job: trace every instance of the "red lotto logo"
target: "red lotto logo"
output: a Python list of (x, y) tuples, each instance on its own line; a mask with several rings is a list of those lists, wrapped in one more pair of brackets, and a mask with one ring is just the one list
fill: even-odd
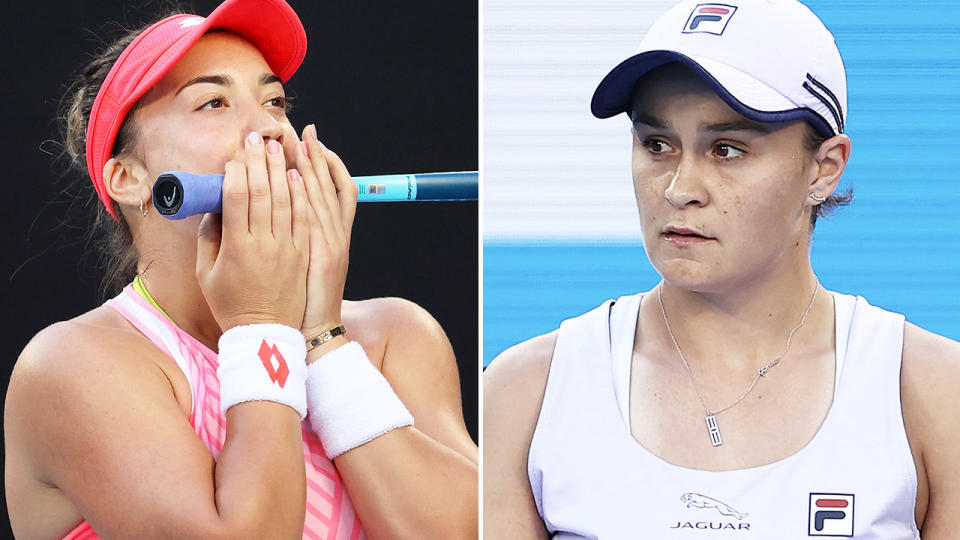
[(837, 536), (852, 537), (854, 528), (854, 494), (818, 493), (810, 493), (808, 536)]
[[(283, 388), (289, 374), (289, 369), (284, 359), (275, 345), (268, 346), (265, 340), (263, 340), (258, 354), (271, 380)], [(275, 357), (277, 365), (273, 365)]]

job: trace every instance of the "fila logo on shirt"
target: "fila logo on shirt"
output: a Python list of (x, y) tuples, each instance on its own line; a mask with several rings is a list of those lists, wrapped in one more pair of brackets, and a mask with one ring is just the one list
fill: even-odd
[(810, 493), (809, 506), (808, 536), (852, 537), (854, 529), (854, 494), (820, 493)]
[[(264, 366), (271, 381), (276, 383), (283, 389), (289, 373), (289, 367), (275, 344), (269, 347), (264, 339), (260, 347), (258, 354)], [(273, 363), (276, 359), (276, 365)]]
[(698, 4), (689, 16), (682, 33), (706, 33), (718, 35), (722, 35), (728, 23), (738, 7), (729, 5), (717, 3), (710, 3), (706, 4)]

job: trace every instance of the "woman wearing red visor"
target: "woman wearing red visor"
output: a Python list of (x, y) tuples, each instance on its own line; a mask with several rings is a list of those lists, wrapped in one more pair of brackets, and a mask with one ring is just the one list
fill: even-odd
[[(463, 425), (453, 351), (434, 318), (411, 303), (392, 300), (342, 301), (357, 188), (340, 158), (322, 145), (312, 124), (297, 133), (286, 117), (284, 86), (306, 56), (306, 36), (298, 17), (283, 0), (226, 0), (208, 18), (183, 14), (168, 17), (113, 44), (88, 65), (71, 91), (65, 144), (79, 170), (90, 176), (103, 205), (101, 212), (137, 272), (133, 283), (105, 305), (40, 332), (25, 348), (12, 375), (6, 403), (6, 494), (13, 531), (21, 538), (256, 538), (471, 537), (476, 535), (477, 450)], [(158, 174), (169, 170), (224, 174), (223, 213), (171, 222), (153, 210), (151, 187)]]

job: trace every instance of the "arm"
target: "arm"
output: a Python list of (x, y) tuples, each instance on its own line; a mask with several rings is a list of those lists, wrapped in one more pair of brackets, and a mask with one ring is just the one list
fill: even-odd
[(556, 338), (555, 332), (522, 343), (504, 352), (489, 365), (483, 377), (484, 431), (484, 535), (489, 538), (540, 539), (548, 538), (548, 533), (538, 513), (527, 474), (527, 459), (542, 402)]
[[(395, 303), (376, 319), (384, 325), (387, 337), (381, 370), (419, 425), (392, 430), (335, 458), (335, 462), (370, 537), (409, 538), (472, 538), (477, 536), (477, 479), (476, 449), (466, 432), (460, 410), (459, 387), (456, 365), (449, 342), (434, 319), (411, 303)], [(340, 324), (351, 229), (356, 208), (357, 188), (340, 158), (319, 143), (314, 126), (306, 127), (296, 155), (315, 217), (310, 230), (311, 257), (307, 283), (307, 301), (302, 331), (308, 339)], [(345, 337), (337, 337), (308, 353), (308, 364), (345, 343)]]
[(458, 373), (452, 348), (438, 323), (425, 310), (410, 302), (398, 299), (381, 299), (369, 302), (369, 316), (364, 319), (384, 328), (386, 334), (381, 371), (415, 419), (415, 425), (393, 430), (336, 458), (335, 462), (368, 533), (374, 538), (476, 538), (478, 529), (478, 487), (477, 448), (466, 431), (461, 410)]
[(960, 459), (960, 393), (956, 392), (960, 384), (960, 344), (907, 323), (904, 334), (903, 363), (901, 373), (901, 396), (904, 419), (918, 474), (918, 490), (916, 514), (917, 523), (925, 540), (943, 540), (955, 537), (956, 530), (960, 530), (960, 468), (956, 467)]
[[(188, 423), (155, 356), (164, 354), (138, 336), (117, 336), (116, 330), (94, 329), (70, 322), (55, 325), (38, 335), (24, 350), (14, 370), (6, 399), (5, 434), (8, 455), (15, 452), (37, 480), (60, 489), (101, 537), (253, 538), (268, 537), (298, 538), (303, 524), (303, 466), (299, 416), (287, 406), (265, 402), (252, 402), (232, 407), (228, 413), (228, 438), (217, 464)], [(14, 509), (20, 502), (11, 489), (20, 482), (13, 477), (28, 471), (7, 469), (7, 498), (12, 517), (29, 515), (30, 508)], [(20, 538), (30, 524), (12, 521), (14, 530)]]
[[(138, 336), (76, 323), (61, 323), (42, 333), (27, 347), (20, 359), (7, 396), (6, 429), (24, 460), (32, 460), (35, 478), (60, 490), (101, 536), (203, 538), (294, 538), (301, 537), (305, 510), (305, 486), (300, 415), (289, 406), (264, 401), (240, 402), (226, 412), (226, 440), (216, 463), (190, 427), (156, 356), (161, 352)], [(303, 319), (308, 251), (306, 187), (294, 174), (288, 178), (282, 153), (266, 154), (264, 140), (256, 133), (245, 142), (245, 162), (231, 161), (225, 165), (223, 220), (208, 213), (198, 230), (197, 279), (218, 326), (228, 333), (234, 326), (263, 323), (297, 326)], [(124, 174), (113, 157), (104, 170)], [(249, 360), (240, 355), (225, 358), (235, 365)]]

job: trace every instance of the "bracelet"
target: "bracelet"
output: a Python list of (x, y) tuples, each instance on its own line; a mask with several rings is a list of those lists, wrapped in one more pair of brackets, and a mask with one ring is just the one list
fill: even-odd
[(307, 352), (332, 339), (335, 337), (346, 334), (346, 330), (343, 324), (326, 331), (306, 342)]

